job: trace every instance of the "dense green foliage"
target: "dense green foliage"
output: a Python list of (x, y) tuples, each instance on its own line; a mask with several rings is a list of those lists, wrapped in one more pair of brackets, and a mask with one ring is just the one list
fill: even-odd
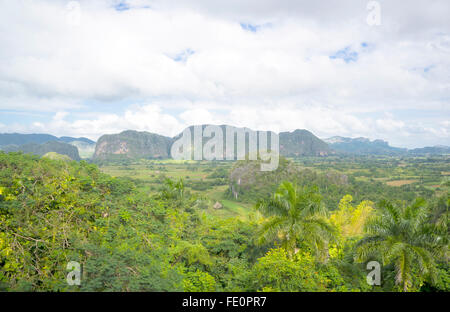
[[(447, 251), (448, 237), (448, 191), (424, 200), (410, 201), (410, 205), (386, 202), (379, 206), (346, 194), (337, 204), (329, 204), (322, 193), (323, 187), (279, 181), (278, 191), (260, 198), (257, 208), (244, 216), (222, 216), (211, 213), (204, 207), (205, 196), (190, 187), (191, 180), (159, 178), (165, 171), (158, 165), (149, 170), (155, 173), (157, 189), (136, 178), (133, 170), (122, 170), (132, 177), (115, 177), (102, 173), (97, 166), (84, 162), (55, 160), (16, 153), (0, 153), (0, 289), (7, 291), (374, 291), (420, 290), (425, 291), (449, 291), (450, 282)], [(379, 259), (382, 264), (382, 286), (369, 286), (366, 282), (366, 261)], [(67, 264), (71, 261), (80, 262), (82, 270), (81, 284), (71, 286), (66, 282)], [(204, 175), (205, 179), (216, 179), (220, 188), (227, 175), (223, 167), (213, 165), (208, 172), (189, 171), (190, 175)], [(409, 266), (399, 260), (402, 254), (407, 256)]]
[[(325, 204), (330, 210), (334, 210), (343, 196), (350, 194), (357, 201), (370, 200), (376, 202), (386, 198), (393, 199), (397, 201), (413, 201), (416, 197), (431, 198), (434, 192), (420, 183), (409, 184), (394, 188), (384, 183), (383, 176), (376, 180), (366, 178), (366, 176), (377, 176), (380, 166), (378, 162), (361, 160), (363, 169), (357, 171), (353, 169), (344, 171), (341, 167), (349, 164), (347, 163), (336, 165), (337, 161), (330, 161), (324, 164), (319, 163), (313, 168), (299, 165), (285, 158), (281, 158), (277, 170), (266, 172), (260, 172), (258, 162), (246, 161), (237, 161), (230, 170), (230, 187), (228, 191), (228, 197), (237, 199), (246, 202), (255, 202), (259, 199), (264, 198), (275, 192), (280, 183), (285, 180), (293, 182), (300, 186), (317, 186)], [(435, 169), (440, 172), (445, 170), (443, 166)], [(391, 172), (391, 168), (387, 166), (386, 171)], [(310, 165), (307, 159), (303, 162)]]
[(393, 264), (395, 268), (396, 282), (405, 291), (412, 287), (419, 288), (425, 278), (436, 279), (436, 262), (445, 259), (448, 245), (447, 228), (446, 223), (441, 226), (431, 220), (423, 199), (418, 199), (413, 203), (405, 207), (398, 207), (386, 201), (381, 202), (379, 213), (366, 222), (366, 230), (369, 235), (361, 240), (356, 247), (356, 258), (361, 261), (369, 259), (379, 259), (384, 265)]
[(257, 204), (257, 209), (267, 216), (272, 217), (262, 225), (260, 231), (259, 235), (263, 241), (267, 241), (280, 239), (282, 247), (292, 255), (296, 250), (297, 246), (302, 245), (306, 246), (320, 257), (320, 252), (326, 249), (327, 242), (332, 241), (333, 239), (334, 230), (326, 220), (327, 211), (322, 201), (321, 195), (315, 189), (299, 188), (288, 182), (283, 182), (280, 186), (275, 194), (268, 200), (260, 200)]

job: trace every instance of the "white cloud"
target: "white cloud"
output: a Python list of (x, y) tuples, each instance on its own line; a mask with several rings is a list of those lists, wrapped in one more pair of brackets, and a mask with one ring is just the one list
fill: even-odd
[(71, 122), (66, 120), (67, 115), (60, 112), (56, 113), (53, 119), (41, 129), (47, 132), (56, 134), (64, 132), (69, 135), (82, 136), (88, 137), (96, 140), (101, 134), (108, 134), (117, 133), (128, 129), (132, 129), (140, 131), (146, 131), (168, 135), (172, 136), (178, 133), (183, 127), (176, 118), (168, 114), (162, 113), (159, 107), (152, 105), (145, 105), (136, 108), (135, 110), (126, 110), (124, 114), (100, 114), (98, 117), (89, 119), (79, 119)]
[(233, 108), (225, 112), (205, 109), (189, 109), (175, 115), (166, 113), (160, 106), (151, 104), (132, 107), (121, 114), (110, 114), (100, 113), (89, 118), (75, 119), (67, 112), (56, 112), (48, 122), (35, 122), (30, 125), (15, 124), (8, 126), (0, 124), (0, 128), (6, 128), (10, 131), (30, 133), (48, 133), (56, 135), (84, 136), (96, 140), (103, 134), (119, 133), (124, 130), (131, 129), (151, 132), (173, 137), (190, 125), (207, 124), (227, 124), (251, 128), (255, 130), (271, 130), (276, 132), (289, 131), (296, 129), (308, 129), (321, 138), (326, 138), (337, 134), (353, 137), (367, 137), (371, 139), (376, 139), (394, 132), (398, 134), (400, 139), (391, 141), (394, 146), (419, 147), (418, 140), (426, 140), (434, 144), (439, 144), (439, 139), (447, 139), (450, 133), (450, 126), (447, 121), (442, 123), (437, 127), (430, 127), (420, 123), (408, 124), (394, 118), (391, 114), (386, 114), (384, 119), (360, 118), (344, 112), (336, 112), (335, 110), (312, 107), (303, 109), (275, 107), (247, 108), (249, 107)]
[[(378, 137), (402, 144), (449, 144), (448, 130), (450, 87), (450, 59), (449, 38), (450, 20), (445, 13), (449, 8), (448, 1), (410, 1), (407, 6), (395, 1), (380, 1), (382, 10), (382, 26), (371, 27), (366, 24), (366, 2), (344, 1), (324, 3), (309, 1), (236, 1), (149, 1), (141, 0), (127, 1), (131, 10), (117, 11), (112, 7), (119, 1), (80, 1), (82, 11), (79, 26), (67, 24), (67, 1), (23, 1), (0, 1), (0, 110), (26, 112), (67, 112), (47, 122), (23, 124), (20, 119), (6, 124), (6, 129), (34, 129), (59, 134), (93, 136), (128, 129), (145, 130), (171, 135), (189, 123), (227, 123), (261, 129), (284, 130), (306, 128), (321, 136), (341, 135)], [(346, 48), (357, 56), (354, 62), (328, 57)], [(407, 115), (408, 111), (422, 111), (437, 111), (432, 120), (423, 121), (419, 113)], [(67, 121), (76, 112), (92, 113), (99, 110), (99, 116)], [(241, 28), (240, 22), (263, 26), (254, 32)], [(124, 101), (128, 105), (112, 111), (109, 106)], [(134, 101), (141, 105), (127, 106)]]

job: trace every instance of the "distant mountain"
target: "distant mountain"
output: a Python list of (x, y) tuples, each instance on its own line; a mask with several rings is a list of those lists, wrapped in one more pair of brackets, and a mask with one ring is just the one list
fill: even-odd
[[(236, 133), (239, 131), (245, 131), (245, 154), (247, 155), (257, 151), (250, 151), (249, 141), (250, 133), (258, 137), (258, 134), (262, 131), (256, 131), (249, 128), (243, 127), (238, 127), (227, 125), (216, 125), (204, 124), (200, 125), (190, 126), (181, 133), (174, 137), (173, 140), (174, 142), (181, 138), (185, 130), (190, 129), (191, 135), (192, 151), (195, 148), (194, 143), (194, 127), (201, 127), (203, 133), (204, 129), (208, 126), (214, 126), (222, 128), (223, 146), (223, 158), (226, 159), (227, 147), (227, 130), (232, 131)], [(202, 140), (202, 151), (204, 146), (212, 138), (204, 137)], [(237, 158), (237, 139), (234, 140), (234, 157)], [(270, 145), (270, 138), (268, 135), (267, 140), (269, 147)], [(255, 146), (257, 150), (259, 147), (258, 142)], [(236, 139), (237, 137), (235, 134)]]
[(280, 140), (280, 154), (284, 156), (290, 157), (307, 156), (326, 156), (334, 153), (330, 147), (323, 141), (310, 132), (306, 130), (300, 130), (298, 129), (292, 132), (282, 132), (279, 134)]
[[(119, 159), (124, 157), (129, 158), (169, 158), (171, 145), (182, 136), (183, 132), (173, 138), (166, 137), (153, 133), (128, 130), (119, 134), (105, 135), (98, 140), (94, 155), (94, 159)], [(333, 153), (329, 146), (310, 132), (306, 130), (296, 130), (292, 132), (283, 132), (279, 134), (280, 144), (280, 154), (284, 156), (294, 157), (301, 156), (325, 156)], [(244, 130), (248, 133), (253, 133), (258, 134), (258, 131), (247, 128), (241, 128), (225, 125), (219, 125), (222, 130), (223, 137), (224, 157), (226, 152), (226, 128), (234, 130)], [(247, 133), (245, 141), (246, 155), (249, 151), (248, 146), (249, 137)], [(191, 142), (193, 142), (194, 130), (194, 126), (187, 127), (191, 132)], [(203, 145), (210, 140), (207, 138), (203, 138)], [(203, 130), (207, 125), (198, 125)], [(235, 144), (235, 156), (236, 154), (236, 142)]]
[(444, 146), (440, 145), (440, 146), (427, 147), (421, 148), (417, 148), (409, 150), (409, 154), (414, 155), (446, 155), (450, 154), (450, 147), (448, 146)]
[[(333, 153), (326, 143), (319, 139), (310, 132), (306, 130), (296, 130), (292, 132), (283, 132), (279, 134), (280, 155), (285, 156), (292, 157), (301, 156), (324, 156)], [(242, 128), (226, 125), (219, 125), (222, 129), (224, 146), (224, 151), (226, 148), (226, 128), (236, 131), (237, 130), (244, 130), (249, 133), (253, 133), (257, 134), (262, 131), (257, 131), (247, 128)], [(247, 154), (249, 152), (248, 135), (246, 135), (245, 145)], [(194, 131), (194, 126), (189, 126), (192, 136)], [(205, 144), (209, 139), (204, 139), (202, 144)], [(182, 135), (180, 134), (173, 139), (176, 140)], [(201, 125), (203, 130), (207, 125)], [(270, 138), (268, 138), (268, 142), (270, 142)]]
[(119, 158), (123, 157), (128, 158), (147, 158), (151, 159), (158, 158), (169, 158), (170, 154), (170, 147), (172, 143), (172, 138), (148, 132), (140, 132), (132, 130), (128, 130), (117, 134), (103, 135), (98, 139), (93, 157), (95, 159), (104, 159)]
[(82, 138), (76, 138), (64, 136), (59, 138), (55, 136), (47, 134), (30, 134), (8, 133), (0, 134), (0, 146), (11, 145), (18, 145), (18, 146), (29, 143), (35, 143), (40, 144), (45, 143), (51, 141), (60, 141), (68, 143), (75, 141), (79, 141), (84, 142), (88, 144), (95, 144), (95, 142), (89, 139), (81, 137)]
[(41, 144), (33, 143), (29, 143), (18, 146), (19, 145), (12, 145), (2, 146), (1, 149), (6, 152), (14, 152), (21, 151), (24, 153), (29, 153), (42, 156), (50, 152), (52, 152), (67, 156), (74, 160), (81, 160), (79, 155), (78, 150), (75, 146), (62, 142), (56, 141), (49, 141)]
[[(96, 147), (94, 155), (94, 159), (109, 159), (134, 158), (171, 158), (170, 151), (171, 145), (183, 135), (183, 132), (173, 138), (171, 138), (147, 132), (140, 132), (129, 130), (119, 134), (105, 135), (99, 138)], [(298, 130), (291, 132), (284, 132), (279, 134), (280, 146), (280, 154), (284, 156), (294, 157), (299, 156), (324, 156), (334, 153), (327, 144), (306, 130)], [(258, 134), (258, 131), (247, 128), (241, 128), (225, 125), (219, 125), (222, 130), (223, 138), (224, 156), (226, 152), (226, 128), (228, 127), (235, 131), (240, 130), (244, 130), (248, 133), (253, 133)], [(193, 145), (194, 126), (187, 127), (191, 132), (191, 141)], [(245, 145), (247, 155), (249, 151), (248, 145), (249, 136), (246, 135)], [(208, 138), (203, 138), (203, 145), (210, 140)], [(207, 125), (197, 125), (203, 130)], [(235, 156), (236, 154), (236, 142), (235, 144)], [(270, 137), (267, 141), (270, 142)]]
[(405, 148), (399, 148), (390, 146), (387, 141), (379, 140), (375, 140), (371, 141), (370, 139), (359, 137), (361, 138), (349, 138), (336, 136), (324, 140), (332, 149), (338, 152), (346, 154), (367, 155), (399, 155), (407, 153), (408, 150)]
[[(17, 147), (32, 143), (37, 144), (41, 144), (49, 142), (60, 142), (70, 144), (77, 148), (82, 158), (89, 158), (93, 155), (95, 148), (96, 142), (89, 139), (83, 137), (77, 138), (65, 136), (59, 138), (55, 136), (47, 134), (29, 134), (9, 133), (0, 134), (0, 149), (10, 149), (15, 147), (6, 147), (13, 145)], [(24, 148), (30, 148), (29, 146)]]
[(7, 133), (3, 133), (5, 134), (0, 134), (0, 146), (12, 145), (16, 145), (18, 146), (30, 143), (42, 144), (43, 143), (51, 141), (56, 141), (59, 139), (58, 138), (52, 135), (46, 134), (29, 134)]
[[(159, 159), (171, 158), (170, 150), (173, 143), (181, 137), (182, 133), (172, 138), (149, 132), (140, 132), (132, 130), (128, 130), (117, 134), (104, 135), (96, 142), (86, 138), (77, 138), (64, 136), (59, 138), (48, 134), (28, 134), (8, 133), (0, 134), (0, 150), (9, 151), (22, 151), (42, 155), (51, 152), (66, 155), (76, 160), (83, 158), (106, 159), (138, 158)], [(410, 149), (393, 147), (383, 140), (372, 140), (365, 138), (351, 138), (336, 136), (322, 140), (309, 131), (297, 129), (291, 132), (279, 132), (280, 154), (286, 157), (319, 156), (325, 156), (337, 153), (351, 155), (403, 155), (407, 156), (424, 155), (450, 155), (450, 146), (439, 146)], [(224, 125), (220, 125), (223, 131), (224, 153), (226, 149), (226, 126), (236, 130), (240, 129), (250, 133), (259, 133), (248, 128), (240, 128)], [(246, 154), (248, 151), (248, 136), (246, 136)], [(194, 126), (189, 126), (193, 136)], [(210, 140), (204, 137), (203, 144)], [(208, 125), (200, 125), (203, 129)]]
[(410, 156), (419, 155), (441, 155), (450, 154), (450, 147), (446, 146), (437, 146), (420, 148), (410, 149), (394, 147), (390, 146), (387, 141), (379, 140), (375, 140), (371, 141), (370, 139), (361, 137), (357, 138), (352, 138), (337, 136), (329, 138), (323, 140), (333, 149), (340, 153), (358, 155), (412, 155)]

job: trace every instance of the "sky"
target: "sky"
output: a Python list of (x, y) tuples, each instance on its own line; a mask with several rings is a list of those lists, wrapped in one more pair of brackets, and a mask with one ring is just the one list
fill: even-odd
[(394, 146), (410, 148), (450, 144), (450, 0), (375, 1), (355, 0), (308, 1), (266, 0), (152, 0), (91, 0), (87, 1), (37, 0), (0, 0), (0, 132), (41, 133), (97, 139), (102, 135), (132, 129), (174, 136), (191, 124), (227, 124), (277, 132), (307, 129), (321, 138), (336, 136), (384, 139)]

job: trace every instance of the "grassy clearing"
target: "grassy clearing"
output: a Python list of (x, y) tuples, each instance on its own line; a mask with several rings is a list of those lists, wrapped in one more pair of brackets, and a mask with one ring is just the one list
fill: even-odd
[[(187, 161), (163, 160), (157, 160), (153, 161), (145, 160), (137, 164), (123, 165), (107, 165), (100, 168), (103, 172), (116, 177), (128, 177), (142, 181), (146, 184), (145, 188), (150, 188), (156, 191), (164, 178), (181, 179), (185, 180), (185, 187), (192, 193), (208, 199), (208, 207), (205, 211), (211, 215), (223, 217), (233, 217), (248, 218), (249, 214), (253, 212), (253, 205), (248, 203), (240, 203), (226, 199), (224, 195), (229, 185), (213, 185), (213, 183), (204, 190), (197, 190), (193, 189), (193, 183), (200, 182), (214, 182), (214, 178), (208, 178), (214, 171), (220, 168), (231, 168), (232, 163), (219, 163)], [(220, 209), (214, 209), (213, 206), (218, 201), (223, 207)]]
[(390, 186), (394, 186), (398, 187), (404, 185), (412, 184), (413, 183), (418, 182), (418, 180), (414, 180), (413, 179), (409, 180), (399, 180), (389, 181), (385, 183)]

